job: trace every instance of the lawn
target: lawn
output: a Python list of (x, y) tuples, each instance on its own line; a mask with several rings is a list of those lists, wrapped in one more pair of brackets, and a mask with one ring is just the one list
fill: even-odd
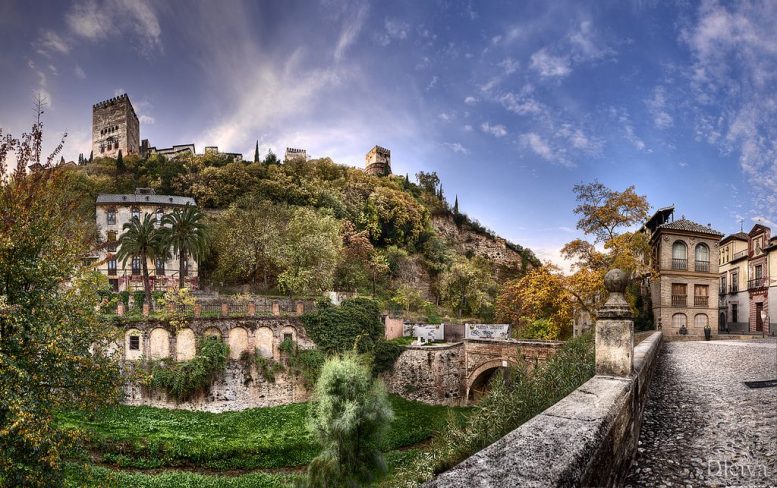
[[(304, 467), (317, 454), (319, 447), (306, 428), (308, 404), (293, 404), (283, 406), (245, 410), (241, 412), (212, 413), (162, 409), (147, 407), (116, 406), (91, 415), (80, 412), (63, 412), (56, 417), (61, 428), (79, 431), (85, 440), (82, 452), (72, 452), (72, 459), (89, 459), (88, 454), (96, 463), (132, 470), (155, 470), (153, 474), (129, 472), (117, 472), (94, 466), (84, 467), (74, 464), (68, 466), (68, 479), (88, 483), (87, 478), (91, 478), (94, 486), (173, 486), (177, 488), (189, 486), (285, 486), (293, 482), (292, 475), (259, 472), (227, 477), (215, 476), (220, 472), (229, 471), (233, 474), (258, 470), (273, 470)], [(389, 465), (401, 464), (411, 453), (402, 449), (429, 440), (435, 432), (444, 428), (450, 411), (463, 418), (468, 409), (432, 406), (391, 395), (390, 400), (396, 417), (386, 436), (384, 448)], [(160, 469), (193, 469), (207, 472), (208, 476), (180, 471), (156, 473)]]

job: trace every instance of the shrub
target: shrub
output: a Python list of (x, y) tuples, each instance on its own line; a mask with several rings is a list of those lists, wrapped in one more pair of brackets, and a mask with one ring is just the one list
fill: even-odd
[(217, 374), (225, 368), (230, 349), (223, 341), (207, 338), (198, 342), (196, 356), (189, 361), (178, 362), (168, 359), (151, 363), (151, 387), (164, 390), (177, 401), (186, 401), (198, 394), (207, 391)]
[(319, 376), (322, 367), (325, 361), (325, 356), (319, 349), (300, 349), (292, 340), (286, 339), (279, 346), (280, 351), (286, 355), (290, 374), (301, 377), (306, 388), (311, 389), (315, 384)]
[(384, 327), (381, 320), (380, 310), (376, 301), (368, 298), (359, 297), (346, 300), (338, 307), (328, 307), (311, 312), (302, 316), (303, 323), (310, 337), (325, 354), (340, 353), (355, 349), (360, 353), (372, 351), (375, 345), (384, 335)]
[(373, 352), (374, 356), (372, 370), (375, 377), (381, 373), (393, 370), (394, 365), (405, 348), (395, 342), (382, 340), (377, 343)]
[(318, 439), (322, 446), (322, 451), (308, 466), (307, 487), (357, 487), (367, 485), (386, 472), (387, 468), (381, 450), (383, 435), (394, 416), (381, 383), (373, 379), (368, 368), (351, 355), (341, 358), (331, 358), (325, 363), (315, 389), (315, 402), (311, 408), (310, 430)]

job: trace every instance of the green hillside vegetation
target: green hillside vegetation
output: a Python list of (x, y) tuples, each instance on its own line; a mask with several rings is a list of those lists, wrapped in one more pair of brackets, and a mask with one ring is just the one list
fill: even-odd
[(415, 183), (405, 176), (374, 177), (352, 167), (337, 164), (328, 158), (279, 164), (271, 158), (258, 162), (233, 162), (221, 155), (185, 156), (170, 160), (156, 154), (144, 160), (136, 155), (124, 156), (120, 167), (114, 159), (101, 159), (73, 168), (64, 168), (68, 190), (80, 196), (80, 211), (93, 219), (95, 197), (101, 193), (131, 193), (138, 187), (152, 187), (157, 193), (190, 196), (209, 214), (210, 250), (201, 268), (202, 282), (226, 291), (249, 285), (253, 292), (293, 295), (315, 295), (330, 289), (373, 294), (386, 306), (426, 320), (439, 320), (445, 316), (493, 318), (494, 302), (504, 280), (522, 275), (528, 267), (540, 265), (532, 251), (508, 242), (508, 247), (520, 256), (511, 270), (476, 255), (463, 255), (436, 234), (432, 224), (432, 217), (450, 218), (460, 230), (495, 237), (490, 231), (448, 204), (436, 173), (417, 173)]

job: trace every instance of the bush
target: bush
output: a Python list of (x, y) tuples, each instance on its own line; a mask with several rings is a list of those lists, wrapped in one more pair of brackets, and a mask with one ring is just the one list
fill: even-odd
[(145, 292), (141, 290), (133, 292), (133, 299), (134, 307), (139, 310), (142, 309), (145, 299)]
[(279, 346), (280, 351), (287, 355), (287, 362), (290, 374), (301, 377), (306, 388), (311, 389), (317, 381), (322, 367), (326, 359), (323, 353), (317, 349), (300, 349), (292, 340), (286, 339)]
[(355, 349), (360, 353), (371, 352), (374, 348), (375, 344), (383, 338), (385, 333), (380, 314), (380, 310), (376, 301), (368, 298), (359, 297), (346, 300), (338, 307), (328, 307), (311, 312), (302, 316), (302, 320), (310, 337), (324, 354), (341, 353)]
[(223, 341), (207, 338), (198, 342), (196, 356), (189, 361), (178, 362), (168, 359), (151, 363), (151, 387), (164, 390), (177, 401), (187, 401), (196, 395), (207, 391), (217, 374), (225, 368), (230, 349)]
[(372, 369), (373, 375), (377, 376), (381, 373), (393, 370), (396, 361), (404, 350), (405, 348), (395, 342), (382, 340), (377, 343), (373, 352), (374, 356)]

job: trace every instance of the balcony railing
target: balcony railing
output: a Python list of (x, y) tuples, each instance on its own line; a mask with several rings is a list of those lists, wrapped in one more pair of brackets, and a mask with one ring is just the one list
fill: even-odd
[(709, 297), (707, 296), (694, 296), (694, 306), (701, 307), (707, 307), (709, 302)]
[(687, 259), (672, 258), (672, 269), (675, 270), (687, 270)]
[(672, 295), (671, 299), (672, 301), (672, 306), (677, 307), (683, 307), (687, 306), (687, 295)]
[(732, 282), (732, 284), (730, 288), (729, 293), (738, 293), (739, 289), (738, 288), (738, 282), (734, 281), (736, 282)]
[(748, 251), (746, 250), (742, 250), (744, 251), (740, 251), (733, 254), (732, 260), (735, 260), (748, 255)]
[(767, 287), (769, 283), (769, 276), (763, 276), (762, 277), (748, 280), (748, 289), (755, 289), (760, 288)]
[(720, 285), (719, 291), (719, 295), (724, 295), (727, 293), (727, 289), (726, 285)]
[(710, 265), (709, 261), (696, 261), (695, 264), (695, 271), (698, 272), (709, 272), (710, 266)]

